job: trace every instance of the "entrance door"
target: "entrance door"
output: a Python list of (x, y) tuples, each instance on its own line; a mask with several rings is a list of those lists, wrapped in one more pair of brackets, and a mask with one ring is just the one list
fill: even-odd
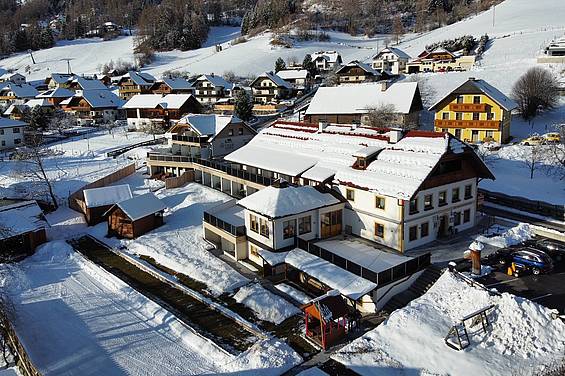
[(439, 220), (438, 237), (442, 237), (446, 235), (447, 229), (447, 217), (446, 215), (442, 215)]
[(341, 234), (342, 230), (342, 210), (338, 210), (336, 211), (329, 212), (321, 214), (321, 239), (335, 236)]
[(479, 141), (479, 131), (477, 130), (472, 130), (471, 139), (472, 142), (475, 143)]

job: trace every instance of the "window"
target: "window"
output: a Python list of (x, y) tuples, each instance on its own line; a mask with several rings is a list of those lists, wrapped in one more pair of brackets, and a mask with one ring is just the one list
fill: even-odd
[(291, 220), (287, 221), (283, 221), (283, 239), (287, 239), (292, 238), (295, 236), (295, 220)]
[(14, 128), (13, 129), (13, 133), (20, 133), (20, 128), (16, 127)]
[(384, 210), (385, 208), (385, 198), (380, 196), (376, 196), (375, 199), (375, 207), (378, 209)]
[(258, 250), (257, 246), (256, 246), (252, 244), (250, 244), (250, 254), (256, 257), (259, 257)]
[(417, 239), (417, 226), (411, 226), (409, 229), (409, 241), (413, 241)]
[(6, 144), (5, 140), (2, 140), (1, 142), (1, 146), (6, 146)]
[(228, 136), (233, 136), (234, 134), (234, 133), (233, 129), (229, 129), (228, 132)]
[(457, 96), (457, 98), (456, 103), (460, 104), (464, 102), (463, 101), (464, 97), (461, 95)]
[(0, 129), (0, 135), (4, 135), (4, 130), (2, 129)]
[(441, 191), (438, 196), (439, 206), (442, 206), (447, 204), (447, 192), (445, 191)]
[(491, 112), (487, 113), (487, 120), (495, 120), (495, 114), (494, 112)]
[(457, 112), (456, 115), (456, 120), (462, 120), (462, 114), (461, 112)]
[(14, 140), (14, 144), (19, 145), (17, 144), (21, 144), (21, 139), (17, 138), (15, 139)]
[(355, 199), (355, 191), (352, 189), (346, 189), (346, 196), (347, 200), (352, 201), (356, 200)]
[(418, 198), (413, 198), (415, 199), (410, 200), (409, 207), (409, 212), (410, 214), (414, 214), (418, 212)]
[(429, 235), (429, 226), (428, 222), (424, 222), (426, 223), (422, 223), (420, 227), (420, 237), (425, 237)]
[(461, 224), (461, 212), (454, 212), (454, 226), (457, 226)]
[(479, 96), (474, 96), (473, 99), (473, 103), (476, 104), (480, 104), (481, 102), (481, 97)]
[(383, 225), (379, 223), (375, 223), (375, 227), (374, 230), (375, 236), (380, 238), (384, 238), (384, 225)]
[(268, 222), (266, 219), (260, 218), (260, 234), (263, 236), (268, 238), (269, 236), (269, 229)]
[(464, 209), (463, 216), (463, 222), (466, 223), (470, 222), (470, 209), (466, 209), (465, 211)]
[(462, 133), (461, 129), (455, 129), (455, 137), (459, 139), (461, 139), (461, 131)]
[(250, 224), (251, 230), (257, 233), (259, 233), (259, 226), (256, 215), (250, 214)]
[(460, 199), (459, 191), (460, 191), (459, 187), (455, 188), (453, 188), (452, 193), (452, 202), (454, 203), (459, 201)]
[(480, 120), (480, 114), (477, 112), (475, 112), (471, 115), (473, 116), (473, 120), (476, 121)]
[(485, 131), (485, 138), (492, 138), (490, 139), (494, 138), (494, 131), (490, 130), (486, 130), (488, 131)]
[(305, 217), (299, 218), (298, 222), (298, 226), (299, 232), (300, 235), (310, 233), (311, 231), (311, 216), (307, 216)]
[(424, 210), (428, 210), (433, 209), (433, 195), (431, 194), (429, 194), (424, 196)]
[(243, 135), (243, 129), (241, 126), (238, 130), (238, 135)]
[(474, 142), (478, 142), (479, 140), (479, 131), (477, 130), (472, 130), (471, 135), (471, 141)]
[(465, 185), (464, 196), (465, 200), (466, 199), (472, 198), (472, 185), (468, 184), (470, 185)]
[(442, 115), (442, 119), (445, 120), (449, 120), (449, 112), (443, 112)]

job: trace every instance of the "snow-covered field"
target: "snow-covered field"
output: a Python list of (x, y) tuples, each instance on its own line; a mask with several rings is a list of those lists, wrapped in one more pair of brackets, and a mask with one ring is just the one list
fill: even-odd
[(241, 287), (234, 296), (234, 299), (239, 303), (241, 303), (251, 309), (260, 320), (268, 321), (277, 324), (281, 323), (288, 318), (301, 312), (299, 309), (281, 297), (264, 288), (258, 283), (254, 283)]
[[(428, 375), (502, 375), (537, 374), (544, 366), (562, 358), (565, 350), (565, 324), (558, 319), (553, 319), (549, 309), (528, 300), (505, 293), (500, 296), (491, 296), (487, 291), (471, 286), (446, 271), (428, 292), (405, 307), (396, 311), (382, 324), (337, 352), (333, 358), (362, 375), (405, 375), (409, 373)], [(494, 303), (495, 308), (489, 315), (492, 326), (486, 333), (479, 329), (480, 324), (469, 329), (470, 346), (462, 351), (453, 350), (445, 344), (444, 339), (452, 325), (464, 316)]]

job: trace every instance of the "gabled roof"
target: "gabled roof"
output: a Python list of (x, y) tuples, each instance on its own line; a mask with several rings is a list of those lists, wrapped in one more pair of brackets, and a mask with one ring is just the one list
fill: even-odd
[(305, 114), (358, 114), (367, 113), (370, 108), (381, 105), (393, 105), (397, 113), (401, 113), (405, 114), (409, 113), (414, 99), (417, 95), (418, 91), (418, 86), (416, 82), (398, 82), (391, 85), (384, 92), (380, 83), (369, 83), (331, 87), (320, 87), (312, 99), (308, 108)]
[(233, 86), (235, 85), (225, 80), (223, 77), (215, 75), (200, 75), (202, 76), (198, 77), (197, 81), (201, 81), (206, 80), (210, 82), (215, 86), (217, 87), (221, 87), (232, 90)]
[(51, 89), (43, 92), (37, 95), (37, 98), (68, 98), (72, 97), (75, 93), (72, 91), (68, 89), (60, 87), (55, 88), (57, 89)]
[(341, 66), (336, 72), (338, 74), (345, 70), (349, 68), (356, 67), (358, 67), (362, 69), (366, 72), (370, 74), (378, 76), (380, 73), (367, 64), (361, 62), (357, 60), (354, 60), (350, 62)]
[(114, 207), (118, 207), (133, 221), (137, 220), (164, 210), (167, 208), (165, 204), (151, 192), (118, 202), (114, 205), (115, 206), (107, 211), (110, 212)]
[(172, 89), (177, 90), (188, 90), (193, 89), (193, 87), (188, 80), (187, 80), (183, 78), (163, 78), (163, 82)]
[(28, 124), (22, 121), (10, 119), (8, 118), (0, 117), (0, 128), (5, 128), (20, 127), (25, 126)]
[(242, 206), (251, 211), (272, 219), (288, 216), (340, 203), (341, 201), (329, 193), (323, 193), (311, 186), (288, 186), (279, 187), (270, 186), (260, 190), (238, 201), (238, 205)]
[(437, 109), (440, 104), (453, 95), (472, 94), (484, 94), (494, 101), (507, 111), (511, 111), (519, 106), (518, 104), (491, 85), (481, 79), (469, 78), (469, 79), (451, 92), (446, 95), (428, 109), (431, 111)]
[(340, 54), (336, 51), (318, 51), (320, 52), (316, 52), (311, 55), (313, 61), (318, 59), (321, 58), (328, 61), (328, 62), (333, 63), (337, 62), (337, 61), (340, 56)]
[(185, 123), (190, 125), (194, 130), (202, 136), (209, 136), (213, 139), (217, 135), (227, 126), (232, 123), (243, 123), (243, 121), (237, 117), (232, 115), (203, 114), (189, 114), (180, 119), (179, 124)]
[(30, 107), (28, 108), (32, 108), (36, 106), (45, 107), (51, 107), (55, 106), (51, 103), (45, 98), (36, 98), (34, 99), (30, 99), (25, 102), (24, 105)]
[(83, 192), (85, 203), (87, 208), (91, 208), (115, 204), (122, 201), (132, 198), (132, 195), (129, 184), (124, 184), (122, 185), (109, 186), (98, 188), (85, 189)]
[(83, 77), (77, 76), (73, 79), (73, 83), (77, 83), (82, 90), (106, 90), (107, 88), (101, 81), (94, 79), (87, 79)]
[(6, 239), (11, 237), (29, 232), (35, 231), (48, 226), (43, 217), (43, 213), (35, 201), (26, 201), (15, 203), (10, 205), (0, 206), (0, 223), (2, 226), (2, 231), (0, 231), (0, 240)]
[(159, 94), (136, 94), (121, 107), (127, 109), (143, 108), (152, 109), (156, 108), (159, 106), (165, 109), (179, 109), (193, 96), (190, 94), (170, 94), (163, 96)]
[(265, 78), (269, 79), (278, 87), (284, 87), (289, 89), (293, 88), (291, 84), (284, 80), (276, 74), (272, 72), (264, 72), (256, 77), (251, 84), (251, 86), (260, 79)]
[(391, 47), (386, 47), (383, 49), (374, 56), (373, 59), (374, 60), (378, 59), (381, 55), (387, 53), (391, 53), (397, 56), (398, 58), (407, 60), (411, 58), (408, 54), (401, 50), (397, 48)]
[(81, 94), (77, 94), (60, 103), (63, 105), (69, 105), (75, 102), (80, 100), (80, 98), (84, 98), (89, 104), (93, 109), (100, 108), (116, 108), (120, 107), (124, 104), (124, 100), (123, 100), (117, 96), (111, 91), (107, 89), (101, 90), (84, 90)]
[(136, 72), (134, 71), (130, 71), (120, 78), (119, 82), (120, 82), (124, 79), (130, 78), (133, 83), (140, 86), (150, 86), (156, 81), (154, 77), (151, 75), (147, 73)]
[(38, 91), (32, 86), (28, 84), (19, 85), (12, 83), (5, 83), (0, 85), (0, 90), (7, 90), (12, 91), (17, 98), (34, 98), (38, 95)]
[(48, 77), (45, 81), (45, 83), (48, 83), (49, 79), (50, 79), (54, 81), (58, 84), (60, 84), (67, 83), (73, 76), (73, 74), (59, 73), (52, 73), (50, 77)]
[(16, 72), (12, 73), (7, 72), (1, 75), (0, 76), (0, 80), (11, 80), (13, 77), (18, 76), (26, 78), (25, 77), (25, 76), (21, 74)]
[(307, 70), (303, 69), (298, 70), (294, 69), (288, 69), (284, 70), (281, 70), (276, 73), (277, 75), (278, 76), (284, 80), (301, 79), (305, 79), (308, 77), (309, 73)]

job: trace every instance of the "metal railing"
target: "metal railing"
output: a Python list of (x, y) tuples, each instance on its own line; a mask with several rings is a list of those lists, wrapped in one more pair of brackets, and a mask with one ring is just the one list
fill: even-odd
[(228, 164), (220, 162), (185, 156), (177, 156), (175, 155), (148, 153), (148, 161), (157, 161), (183, 163), (190, 163), (216, 170), (237, 178), (265, 186), (269, 186), (273, 184), (275, 178), (266, 177), (233, 167)]
[(352, 273), (377, 284), (379, 288), (422, 270), (431, 265), (431, 254), (427, 253), (411, 259), (405, 262), (383, 271), (379, 272), (375, 272), (342, 257), (316, 245), (315, 243), (298, 238), (297, 241), (297, 247), (307, 252), (323, 259)]
[(172, 136), (172, 140), (174, 141), (178, 141), (196, 143), (200, 144), (203, 143), (207, 142), (208, 138), (207, 136), (202, 137), (198, 136), (194, 136), (178, 135), (173, 134)]
[(107, 155), (105, 156), (115, 158), (120, 155), (135, 148), (142, 146), (153, 145), (162, 143), (166, 141), (166, 137), (159, 137), (161, 138), (157, 138), (154, 140), (150, 140), (134, 144), (118, 149), (114, 150), (105, 154)]
[(216, 217), (214, 215), (204, 211), (203, 217), (205, 222), (215, 227), (223, 230), (235, 236), (245, 236), (245, 226), (243, 225), (239, 226), (235, 226)]
[(560, 220), (565, 220), (565, 205), (553, 205), (546, 202), (530, 200), (522, 197), (512, 196), (496, 192), (492, 192), (479, 188), (478, 191), (480, 195), (482, 195), (485, 201), (514, 209), (536, 214), (547, 216)]

